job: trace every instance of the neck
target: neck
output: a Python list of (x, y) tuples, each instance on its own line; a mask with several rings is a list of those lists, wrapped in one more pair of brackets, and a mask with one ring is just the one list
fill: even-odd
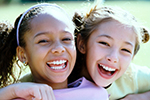
[(44, 80), (35, 80), (35, 79), (34, 77), (33, 82), (37, 83), (46, 84), (52, 87), (54, 91), (56, 89), (61, 89), (68, 88), (68, 80), (62, 81), (64, 82), (56, 83)]
[(55, 90), (56, 89), (63, 89), (68, 87), (67, 84), (67, 80), (61, 83), (57, 83), (47, 84), (50, 86)]
[(82, 72), (81, 70), (82, 76), (83, 76), (90, 81), (93, 81), (85, 65), (83, 68), (82, 66)]

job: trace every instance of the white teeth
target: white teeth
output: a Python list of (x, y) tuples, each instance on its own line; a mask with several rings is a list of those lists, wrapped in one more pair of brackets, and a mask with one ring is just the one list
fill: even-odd
[(51, 67), (49, 68), (56, 70), (65, 68), (65, 65), (63, 66)]
[[(66, 65), (64, 63), (68, 62), (66, 61), (68, 60), (56, 60), (58, 61), (47, 62), (47, 64), (52, 64), (55, 65), (49, 68), (56, 70), (63, 69), (64, 69)], [(59, 65), (60, 65), (63, 64), (63, 66), (58, 66)], [(57, 65), (57, 66), (56, 66), (56, 65)]]
[(56, 65), (62, 64), (66, 62), (66, 60), (58, 60), (60, 61), (56, 60), (58, 61), (46, 62), (49, 64), (55, 64), (53, 65), (57, 64)]
[(102, 66), (105, 70), (110, 71), (115, 71), (116, 69), (109, 68), (103, 65), (99, 65)]

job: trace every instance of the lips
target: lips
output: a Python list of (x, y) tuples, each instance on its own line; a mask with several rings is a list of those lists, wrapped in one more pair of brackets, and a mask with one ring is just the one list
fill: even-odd
[(107, 66), (101, 65), (103, 64), (98, 64), (98, 69), (100, 70), (98, 70), (100, 75), (104, 78), (108, 79), (112, 78), (117, 71), (117, 69), (111, 68)]
[(47, 65), (53, 70), (62, 70), (66, 68), (67, 64), (67, 60), (57, 60), (53, 61), (47, 62)]

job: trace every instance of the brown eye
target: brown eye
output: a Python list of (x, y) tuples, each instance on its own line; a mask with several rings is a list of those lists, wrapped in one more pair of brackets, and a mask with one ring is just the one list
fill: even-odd
[(64, 38), (63, 41), (70, 41), (72, 39), (68, 38)]
[(49, 41), (46, 40), (41, 40), (37, 43), (45, 43)]
[(127, 49), (121, 49), (126, 52), (131, 53), (131, 51)]
[(98, 42), (103, 45), (109, 46), (109, 44), (105, 42)]

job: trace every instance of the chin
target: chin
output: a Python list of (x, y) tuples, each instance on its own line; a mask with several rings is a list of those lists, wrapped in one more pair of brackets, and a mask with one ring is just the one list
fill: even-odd
[(55, 81), (55, 83), (61, 83), (67, 81), (67, 78), (65, 78), (59, 77), (61, 78), (57, 78), (53, 81)]
[(100, 81), (98, 83), (98, 80), (96, 84), (99, 86), (106, 87), (110, 85), (111, 84), (113, 83), (111, 82), (106, 81), (107, 79), (106, 80), (100, 79), (99, 78)]

